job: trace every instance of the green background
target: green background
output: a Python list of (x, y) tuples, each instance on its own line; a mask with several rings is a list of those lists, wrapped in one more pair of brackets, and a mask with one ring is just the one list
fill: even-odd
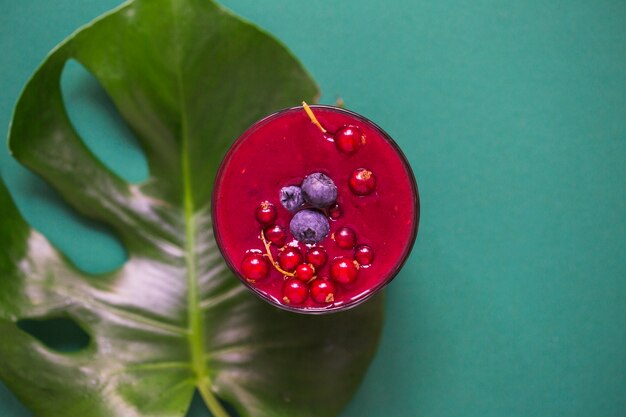
[[(227, 0), (222, 3), (276, 35), (295, 52), (319, 83), (324, 93), (321, 102), (332, 103), (337, 96), (344, 97), (348, 108), (368, 116), (389, 132), (405, 151), (417, 176), (422, 202), (420, 232), (410, 261), (388, 289), (387, 319), (381, 348), (360, 390), (341, 417), (530, 416), (626, 416), (626, 1), (592, 1), (400, 0), (285, 1)], [(119, 3), (115, 0), (1, 0), (0, 31), (0, 129), (6, 131), (19, 91), (46, 53), (73, 30)], [(121, 260), (122, 252), (111, 235), (74, 216), (47, 186), (12, 160), (4, 146), (0, 152), (0, 171), (27, 220), (46, 235), (76, 263), (94, 271), (107, 269)], [(145, 177), (145, 164), (139, 151), (111, 113), (100, 114), (83, 101), (85, 93), (102, 94), (79, 70), (64, 76), (71, 115), (102, 159), (131, 179)], [(32, 415), (0, 384), (0, 416), (17, 417)], [(190, 415), (206, 416), (197, 400)]]

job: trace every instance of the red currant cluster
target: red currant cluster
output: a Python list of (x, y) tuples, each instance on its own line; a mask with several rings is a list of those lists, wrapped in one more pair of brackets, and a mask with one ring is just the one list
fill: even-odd
[[(317, 304), (328, 304), (336, 301), (337, 284), (348, 285), (355, 282), (359, 268), (370, 266), (375, 254), (369, 245), (357, 245), (356, 233), (348, 227), (340, 227), (332, 237), (338, 247), (342, 249), (354, 249), (354, 257), (339, 256), (331, 260), (328, 271), (329, 278), (317, 275), (328, 262), (328, 256), (323, 246), (318, 245), (307, 247), (305, 256), (297, 242), (287, 244), (287, 231), (281, 226), (275, 223), (277, 216), (276, 206), (266, 200), (255, 209), (255, 217), (262, 226), (260, 237), (265, 247), (265, 253), (256, 249), (248, 252), (241, 265), (241, 272), (248, 282), (254, 283), (267, 277), (272, 267), (283, 275), (282, 300), (285, 304), (301, 304), (310, 297)], [(339, 218), (341, 214), (340, 207), (336, 204), (328, 210), (328, 215), (333, 219)]]
[(357, 241), (355, 232), (351, 229), (347, 227), (340, 227), (332, 236), (332, 238), (340, 249), (354, 249), (354, 254), (353, 258), (345, 256), (340, 256), (333, 259), (330, 264), (329, 274), (337, 282), (343, 284), (352, 284), (356, 279), (358, 271), (361, 266), (369, 266), (372, 262), (374, 257), (374, 253), (371, 247), (367, 245), (356, 245)]

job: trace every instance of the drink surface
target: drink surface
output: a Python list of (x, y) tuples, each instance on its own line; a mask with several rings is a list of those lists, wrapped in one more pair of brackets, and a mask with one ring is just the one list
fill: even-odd
[[(329, 106), (311, 106), (312, 110), (321, 125), (328, 131), (325, 135), (311, 120), (302, 107), (288, 109), (270, 116), (255, 124), (238, 139), (225, 157), (217, 177), (213, 199), (213, 223), (218, 245), (231, 269), (256, 293), (281, 307), (304, 312), (320, 312), (331, 311), (355, 305), (367, 298), (391, 280), (397, 273), (411, 250), (416, 235), (419, 218), (419, 205), (416, 185), (411, 169), (398, 147), (383, 131), (370, 121), (351, 112)], [(356, 280), (347, 284), (334, 281), (336, 289), (330, 302), (318, 303), (310, 296), (300, 303), (287, 302), (284, 296), (285, 274), (269, 260), (277, 261), (282, 250), (286, 248), (298, 248), (305, 259), (312, 246), (324, 247), (328, 261), (314, 271), (317, 278), (333, 278), (330, 269), (333, 260), (339, 257), (350, 260), (368, 258), (358, 255), (353, 247), (342, 248), (334, 233), (345, 226), (353, 231), (356, 237), (355, 248), (365, 244), (372, 250), (373, 258), (370, 265), (358, 264)], [(284, 187), (301, 185), (304, 179), (313, 173), (322, 173), (332, 179), (337, 189), (338, 216), (327, 209), (318, 210), (328, 217), (330, 228), (328, 235), (315, 245), (298, 242), (290, 232), (290, 222), (294, 214), (281, 205), (280, 190)], [(264, 227), (255, 217), (255, 210), (264, 202), (270, 202), (276, 209), (276, 219), (270, 223), (283, 227), (287, 234), (284, 246), (272, 245), (265, 246), (261, 235)], [(333, 140), (333, 133), (346, 126), (356, 126), (363, 133), (364, 141), (357, 151), (350, 153), (340, 151)], [(256, 252), (268, 259), (269, 271), (265, 278), (253, 280), (247, 279), (241, 268), (247, 255)], [(375, 177), (375, 189), (368, 195), (358, 195), (348, 182), (358, 169), (369, 170)]]

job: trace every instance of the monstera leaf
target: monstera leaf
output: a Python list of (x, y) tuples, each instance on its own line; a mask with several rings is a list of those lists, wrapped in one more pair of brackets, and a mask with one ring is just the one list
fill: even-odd
[[(316, 96), (316, 86), (298, 62), (274, 39), (207, 0), (137, 0), (123, 5), (73, 35), (52, 52), (27, 85), (17, 105), (10, 134), (10, 148), (16, 157), (51, 184), (80, 214), (110, 226), (127, 249), (128, 259), (116, 272), (92, 277), (76, 268), (44, 238), (23, 221), (4, 187), (0, 183), (0, 377), (38, 417), (183, 416), (196, 388), (216, 417), (227, 416), (219, 399), (231, 404), (241, 416), (268, 417), (335, 416), (353, 394), (375, 350), (382, 323), (382, 301), (378, 298), (354, 310), (329, 316), (304, 316), (278, 310), (255, 298), (232, 276), (221, 258), (212, 235), (209, 200), (218, 163), (229, 145), (247, 126), (268, 113)], [(150, 178), (141, 184), (130, 184), (115, 175), (89, 151), (70, 123), (62, 101), (59, 78), (68, 59), (76, 59), (97, 78), (139, 140), (149, 162)], [(74, 321), (90, 336), (87, 348), (71, 353), (54, 350), (16, 325), (22, 319), (63, 318)]]

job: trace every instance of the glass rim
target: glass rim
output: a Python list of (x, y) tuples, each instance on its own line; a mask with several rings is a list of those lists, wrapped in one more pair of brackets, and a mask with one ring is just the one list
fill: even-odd
[(303, 106), (288, 107), (274, 112), (255, 122), (244, 131), (231, 145), (221, 161), (214, 181), (211, 199), (211, 219), (213, 235), (221, 255), (229, 268), (238, 279), (259, 298), (275, 307), (288, 311), (308, 315), (319, 315), (340, 312), (354, 308), (375, 296), (397, 276), (407, 261), (412, 251), (417, 237), (420, 217), (420, 198), (416, 179), (410, 164), (406, 156), (395, 140), (381, 127), (364, 116), (337, 106), (317, 104), (309, 105), (310, 109), (324, 109), (347, 114), (360, 120), (376, 130), (394, 149), (401, 159), (409, 178), (415, 207), (410, 237), (399, 260), (380, 283), (369, 289), (368, 293), (359, 298), (344, 305), (314, 308), (308, 307), (304, 308), (295, 306), (284, 305), (275, 301), (242, 277), (237, 268), (226, 255), (222, 247), (221, 235), (217, 227), (217, 195), (218, 185), (228, 162), (232, 154), (244, 140), (252, 134), (255, 130), (287, 112), (303, 111)]

